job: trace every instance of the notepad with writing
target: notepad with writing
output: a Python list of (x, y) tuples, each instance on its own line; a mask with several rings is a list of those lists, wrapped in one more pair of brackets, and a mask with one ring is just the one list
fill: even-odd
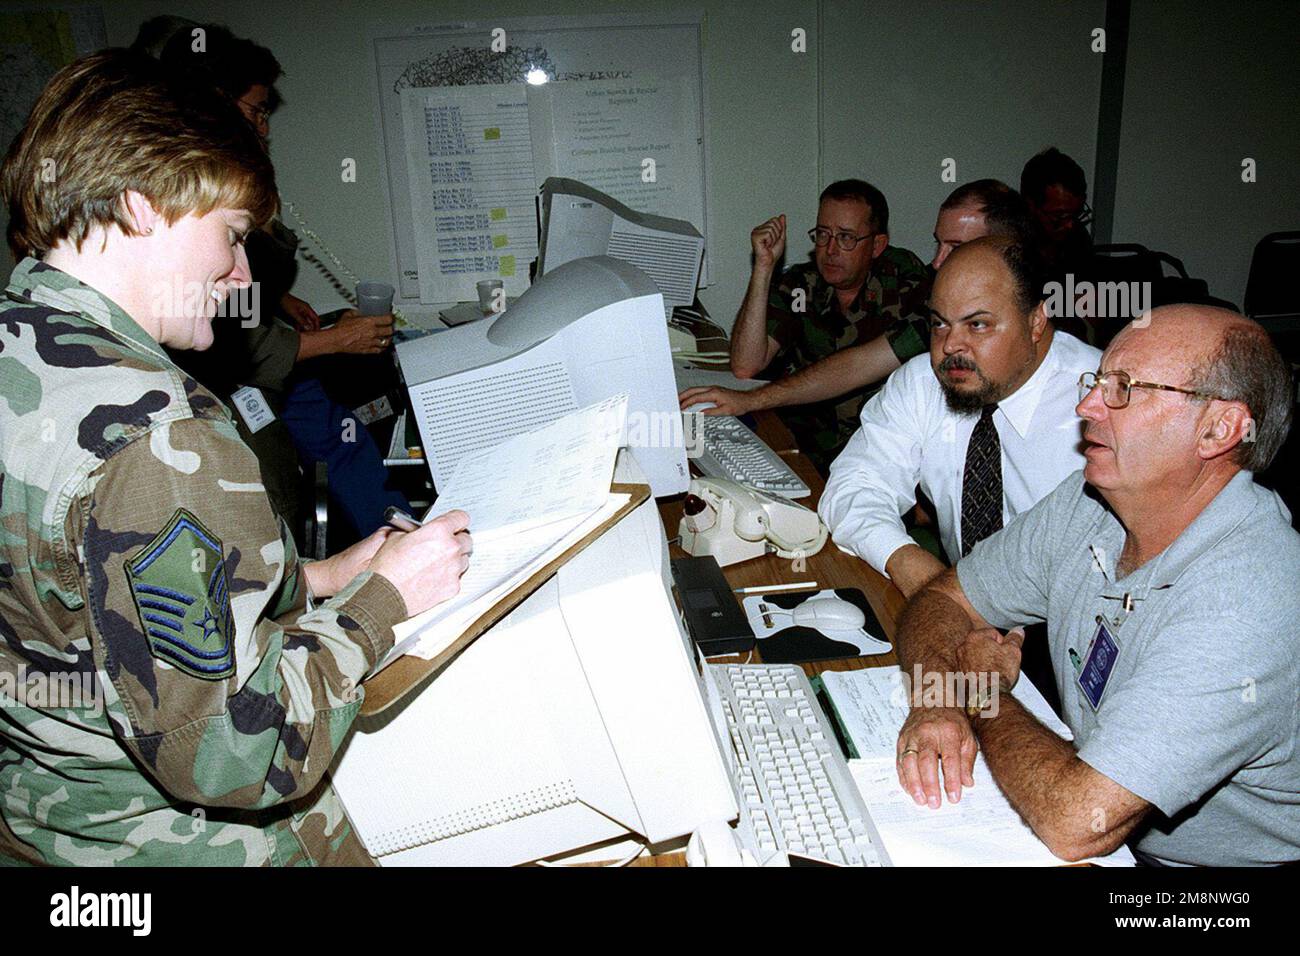
[[(974, 771), (975, 787), (963, 788), (960, 802), (951, 805), (946, 798), (938, 809), (920, 806), (900, 787), (896, 767), (896, 741), (908, 711), (907, 692), (898, 666), (847, 671), (828, 671), (820, 675), (835, 710), (835, 717), (851, 739), (859, 757), (849, 761), (849, 769), (895, 866), (1054, 866), (1062, 864), (1023, 821), (993, 780), (982, 754), (977, 756)], [(1022, 676), (1011, 694), (1042, 723), (1068, 741), (1071, 734), (1029, 680)], [(1135, 860), (1126, 846), (1107, 856), (1089, 861), (1104, 866), (1133, 866)]]
[(623, 436), (627, 403), (625, 394), (576, 411), (534, 431), (515, 436), (487, 451), (463, 459), (426, 519), (457, 509), (469, 514), (473, 551), (456, 596), (396, 626), (394, 648), (373, 670), (372, 677), (406, 654), (429, 660), (437, 656), (485, 611), (558, 554), (629, 504), (629, 495), (610, 489), (614, 465)]

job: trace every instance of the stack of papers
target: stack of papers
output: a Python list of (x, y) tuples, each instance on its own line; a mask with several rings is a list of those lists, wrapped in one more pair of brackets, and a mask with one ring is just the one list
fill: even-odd
[[(852, 740), (860, 759), (849, 760), (849, 769), (895, 866), (1059, 866), (1063, 862), (1052, 854), (1017, 813), (995, 783), (982, 754), (977, 756), (973, 773), (976, 786), (963, 789), (959, 803), (943, 802), (938, 809), (920, 806), (900, 787), (896, 767), (896, 741), (908, 711), (906, 689), (898, 666), (841, 672), (829, 671), (820, 675), (840, 720)], [(1029, 680), (1022, 676), (1011, 694), (1042, 723), (1065, 740), (1073, 737)], [(1108, 856), (1087, 861), (1105, 866), (1134, 866), (1133, 854), (1124, 846)]]
[(574, 412), (532, 432), (518, 435), (489, 450), (463, 459), (425, 520), (458, 509), (469, 514), (473, 549), (458, 595), (396, 626), (394, 649), (372, 670), (374, 674), (407, 653), (427, 659), (435, 658), (502, 597), (625, 505), (630, 496), (610, 494), (614, 464), (625, 432), (627, 395), (620, 395)]

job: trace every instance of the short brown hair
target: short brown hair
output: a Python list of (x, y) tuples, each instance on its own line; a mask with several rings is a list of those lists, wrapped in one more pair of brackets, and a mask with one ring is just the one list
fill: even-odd
[(221, 207), (248, 211), (257, 225), (271, 218), (277, 206), (273, 169), (263, 144), (235, 105), (211, 89), (171, 76), (149, 57), (122, 49), (108, 49), (79, 59), (57, 73), (42, 92), (0, 167), (0, 192), (9, 210), (8, 242), (16, 257), (40, 256), (67, 238), (79, 248), (92, 228), (117, 226), (129, 236), (135, 232), (122, 198), (128, 189), (141, 193), (170, 224), (190, 213), (202, 215)]
[(864, 202), (869, 208), (868, 226), (878, 234), (888, 234), (889, 212), (888, 204), (882, 192), (874, 186), (860, 179), (847, 179), (831, 183), (822, 192), (819, 198), (819, 202), (830, 200), (854, 200)]

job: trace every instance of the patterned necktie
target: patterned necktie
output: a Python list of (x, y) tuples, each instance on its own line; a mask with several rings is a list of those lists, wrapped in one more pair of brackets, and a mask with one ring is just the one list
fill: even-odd
[(1000, 440), (992, 419), (998, 405), (984, 405), (981, 416), (971, 435), (966, 455), (962, 489), (961, 522), (962, 556), (968, 555), (977, 543), (1002, 528), (1002, 513), (1003, 493)]

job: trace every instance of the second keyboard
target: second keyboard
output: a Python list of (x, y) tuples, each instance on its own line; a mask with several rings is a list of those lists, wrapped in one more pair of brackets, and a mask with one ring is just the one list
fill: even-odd
[(768, 493), (791, 499), (807, 497), (811, 493), (809, 488), (778, 455), (736, 417), (720, 415), (715, 416), (687, 413), (684, 418), (687, 447), (697, 451), (691, 459), (703, 475), (735, 481)]

